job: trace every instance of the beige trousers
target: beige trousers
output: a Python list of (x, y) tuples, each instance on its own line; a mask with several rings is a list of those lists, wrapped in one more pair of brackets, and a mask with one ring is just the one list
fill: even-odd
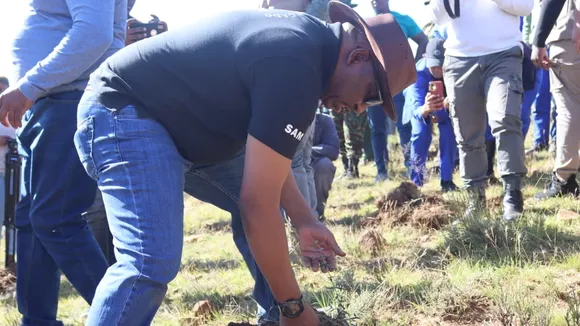
[(550, 86), (552, 94), (556, 103), (557, 117), (556, 156), (554, 168), (557, 177), (562, 181), (566, 181), (571, 175), (576, 174), (580, 166), (580, 59), (580, 55), (576, 52), (574, 44), (571, 40), (563, 40), (550, 44), (550, 56), (554, 64), (550, 72)]

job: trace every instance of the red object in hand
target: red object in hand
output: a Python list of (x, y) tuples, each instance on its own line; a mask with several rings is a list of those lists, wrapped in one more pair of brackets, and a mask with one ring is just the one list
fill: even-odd
[(433, 95), (439, 96), (439, 97), (443, 99), (444, 97), (444, 93), (443, 86), (444, 88), (442, 81), (433, 81), (429, 82), (429, 92)]

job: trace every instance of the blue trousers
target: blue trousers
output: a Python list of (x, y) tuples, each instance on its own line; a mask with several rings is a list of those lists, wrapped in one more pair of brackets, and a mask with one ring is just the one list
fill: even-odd
[(98, 285), (107, 269), (108, 264), (90, 229), (81, 214), (89, 209), (95, 199), (97, 187), (96, 182), (87, 175), (79, 159), (73, 140), (77, 124), (77, 106), (82, 95), (81, 91), (56, 94), (38, 100), (23, 117), (22, 126), (17, 132), (21, 154), (23, 158), (21, 198), (16, 211), (17, 243), (17, 299), (19, 311), (22, 315), (22, 326), (63, 325), (57, 318), (57, 310), (61, 271), (87, 303), (91, 304)]
[[(382, 174), (387, 175), (386, 162), (388, 162), (387, 135), (387, 117), (381, 106), (377, 106), (375, 107), (370, 107), (367, 109), (369, 122), (371, 129), (371, 139), (375, 161), (378, 174)], [(401, 147), (402, 148), (405, 162), (405, 167), (409, 168), (411, 166), (410, 159), (410, 152), (409, 145), (411, 137), (411, 123), (403, 124), (403, 110), (405, 102), (405, 98), (401, 92), (393, 98), (397, 110), (398, 120), (396, 124)]]
[(522, 132), (525, 139), (530, 126), (530, 115), (533, 119), (534, 127), (533, 141), (535, 145), (548, 145), (550, 134), (550, 121), (551, 95), (549, 87), (549, 72), (542, 69), (537, 69), (536, 74), (536, 81), (534, 89), (525, 92), (522, 104), (522, 114), (521, 118), (522, 122)]
[[(432, 130), (433, 124), (429, 121), (413, 117), (411, 121), (412, 129), (412, 134), (410, 142), (411, 154), (411, 179), (416, 186), (424, 186), (424, 178), (426, 163), (428, 152), (432, 139)], [(438, 126), (440, 135), (440, 176), (442, 181), (451, 181), (453, 172), (455, 156), (458, 150), (451, 119), (449, 117), (448, 112), (445, 110), (437, 113), (439, 120)]]

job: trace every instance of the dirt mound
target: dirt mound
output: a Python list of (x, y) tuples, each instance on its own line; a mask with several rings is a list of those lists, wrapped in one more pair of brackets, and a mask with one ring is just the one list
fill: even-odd
[(2, 269), (0, 269), (0, 295), (8, 293), (14, 290), (16, 283), (16, 278), (14, 274), (6, 270)]
[(486, 203), (488, 209), (496, 209), (502, 207), (503, 203), (503, 197), (499, 196), (501, 197), (496, 197), (488, 198)]
[[(317, 314), (319, 318), (320, 323), (318, 324), (321, 326), (349, 326), (349, 325), (346, 321), (337, 319), (333, 319), (323, 312), (319, 311), (316, 311)], [(238, 323), (231, 322), (227, 324), (229, 325), (227, 326), (256, 326), (255, 324), (251, 324), (246, 322)], [(268, 323), (267, 326), (279, 326), (279, 324), (277, 323)]]
[(368, 219), (363, 224), (368, 225), (376, 224), (379, 221), (396, 225), (405, 224), (410, 224), (414, 226), (438, 229), (448, 223), (449, 217), (454, 213), (440, 195), (422, 195), (418, 188), (412, 183), (408, 182), (404, 182), (386, 195), (379, 198), (376, 202), (379, 212), (377, 217)]
[(408, 203), (420, 198), (421, 194), (418, 188), (413, 183), (409, 182), (403, 182), (396, 188), (390, 192), (386, 196), (382, 196), (376, 203), (380, 211), (388, 207), (393, 207), (398, 208), (403, 206)]
[(373, 229), (369, 229), (362, 234), (359, 240), (359, 247), (363, 252), (367, 252), (374, 256), (375, 256), (384, 250), (386, 246), (386, 241), (383, 237), (378, 231)]
[(443, 316), (443, 320), (449, 322), (473, 324), (480, 324), (490, 319), (490, 308), (492, 304), (489, 299), (478, 296), (472, 296), (465, 301), (461, 306), (457, 305), (446, 308)]

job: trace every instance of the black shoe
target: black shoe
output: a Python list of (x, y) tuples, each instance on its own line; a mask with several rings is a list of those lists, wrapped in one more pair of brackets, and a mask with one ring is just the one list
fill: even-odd
[(380, 183), (387, 180), (388, 179), (388, 175), (385, 173), (381, 173), (377, 175), (375, 179), (375, 183)]
[(522, 215), (523, 211), (523, 196), (521, 190), (511, 189), (513, 190), (506, 190), (503, 201), (503, 206), (504, 210), (503, 215), (503, 219), (507, 221), (512, 221), (518, 218)]
[(349, 159), (348, 162), (347, 176), (346, 177), (351, 179), (354, 178), (358, 178), (360, 177), (358, 168), (359, 160), (357, 159)]
[(536, 199), (541, 200), (551, 198), (559, 197), (570, 194), (578, 196), (579, 192), (579, 188), (578, 184), (576, 180), (576, 175), (571, 175), (566, 182), (561, 182), (556, 176), (553, 172), (552, 180), (546, 189), (540, 193), (535, 196)]
[(485, 189), (482, 187), (468, 187), (467, 190), (467, 206), (464, 214), (464, 218), (476, 217), (480, 212), (486, 209), (486, 198)]
[(545, 151), (548, 149), (548, 148), (549, 147), (544, 144), (534, 144), (530, 149), (526, 150), (525, 154), (527, 155), (538, 152)]
[(491, 141), (486, 141), (487, 166), (487, 170), (486, 175), (488, 178), (490, 185), (492, 184), (492, 180), (495, 184), (499, 183), (499, 179), (498, 181), (494, 176), (494, 170), (496, 151), (496, 144), (495, 140)]
[(341, 178), (347, 177), (348, 175), (349, 166), (349, 162), (348, 158), (344, 157), (341, 157), (342, 160), (344, 171), (340, 177)]
[(452, 192), (458, 190), (458, 188), (454, 183), (453, 181), (447, 181), (441, 180), (440, 186), (443, 193)]
[(359, 169), (359, 159), (353, 159), (352, 161), (353, 167), (353, 171), (355, 178), (360, 178)]

